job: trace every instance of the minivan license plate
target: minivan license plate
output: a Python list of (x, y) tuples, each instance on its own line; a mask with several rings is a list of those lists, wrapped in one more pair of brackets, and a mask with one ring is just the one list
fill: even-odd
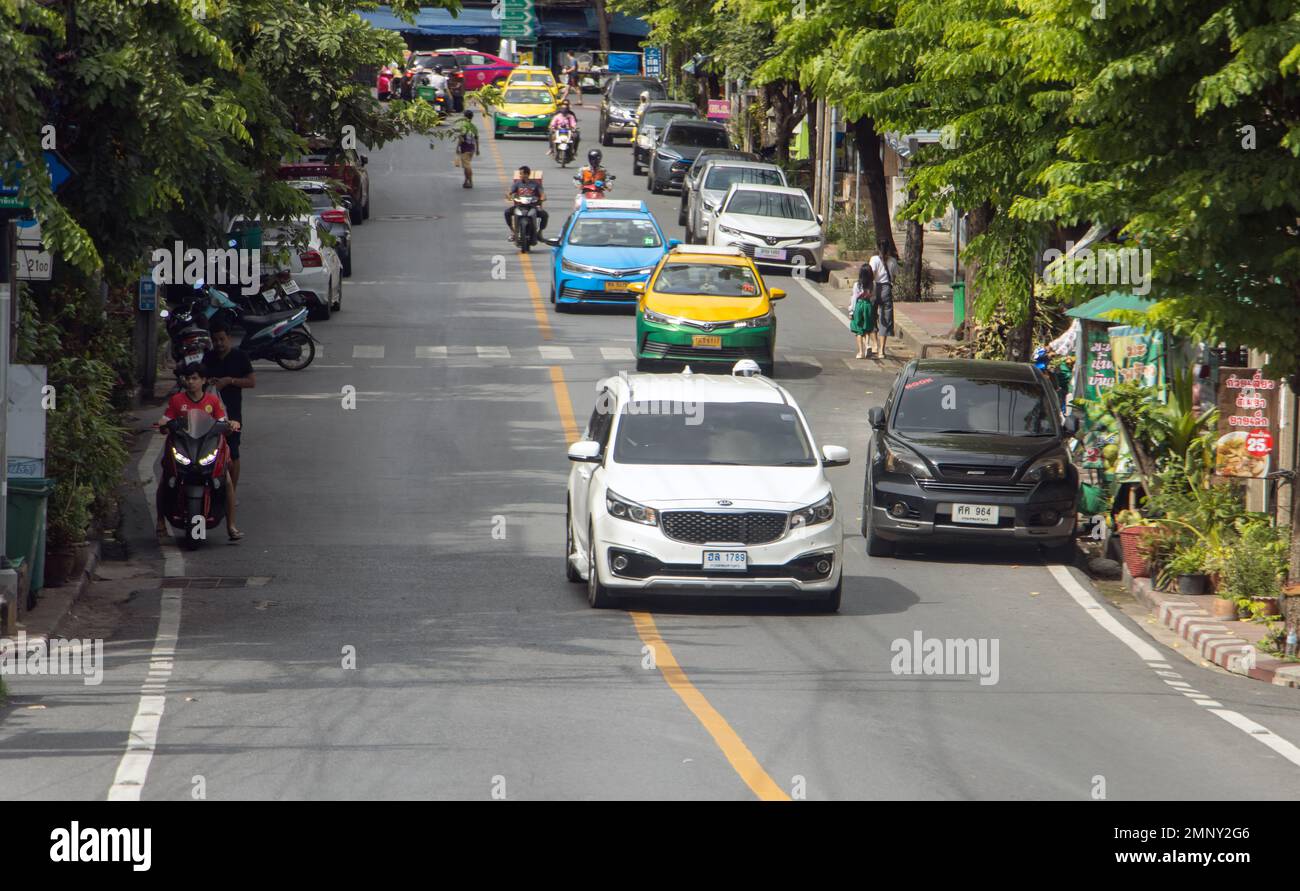
[(998, 506), (993, 505), (955, 504), (952, 508), (952, 518), (954, 523), (965, 523), (997, 526), (999, 518)]
[(703, 569), (707, 571), (729, 571), (744, 572), (747, 568), (747, 551), (709, 551), (705, 550), (703, 554)]

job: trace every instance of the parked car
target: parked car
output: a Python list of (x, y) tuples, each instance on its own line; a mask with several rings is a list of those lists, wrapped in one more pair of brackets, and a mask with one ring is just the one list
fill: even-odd
[(334, 240), (333, 246), (339, 255), (343, 277), (351, 276), (351, 226), (348, 209), (350, 202), (349, 198), (342, 196), (326, 182), (317, 180), (290, 181), (288, 185), (305, 193), (312, 206), (314, 216), (323, 223)]
[(687, 171), (681, 192), (681, 200), (678, 216), (678, 225), (686, 226), (687, 220), (687, 202), (689, 190), (693, 188), (695, 181), (702, 172), (705, 165), (712, 160), (732, 159), (737, 160), (760, 161), (758, 155), (740, 150), (727, 148), (729, 149), (705, 149), (699, 152)]
[(1065, 444), (1078, 428), (1073, 416), (1062, 421), (1061, 407), (1052, 381), (1031, 364), (964, 359), (921, 359), (910, 362), (896, 379), (883, 406), (868, 410), (870, 425), (861, 528), (871, 557), (890, 556), (898, 542), (1035, 542), (1050, 548), (1073, 548), (1079, 479)]
[(612, 146), (615, 136), (630, 137), (635, 126), (635, 115), (641, 92), (648, 92), (651, 100), (664, 100), (668, 97), (664, 85), (657, 79), (631, 75), (617, 74), (609, 79), (604, 86), (599, 115), (599, 135), (602, 146)]
[(635, 306), (639, 296), (629, 288), (633, 282), (644, 282), (668, 249), (677, 243), (667, 239), (643, 200), (593, 200), (583, 199), (557, 237), (545, 239), (553, 248), (550, 300), (559, 313), (586, 304)]
[(706, 149), (731, 147), (730, 135), (725, 125), (717, 122), (679, 118), (670, 121), (659, 133), (650, 162), (647, 188), (655, 195), (667, 189), (681, 189), (687, 171), (700, 151)]
[(683, 200), (687, 203), (686, 242), (692, 243), (705, 241), (713, 219), (733, 183), (757, 185), (788, 186), (784, 171), (776, 165), (768, 163), (717, 159), (709, 161), (691, 186), (689, 176), (683, 184)]
[(230, 225), (230, 235), (242, 239), (248, 229), (260, 229), (262, 246), (269, 272), (286, 269), (291, 273), (293, 283), (303, 292), (299, 296), (314, 318), (328, 320), (333, 313), (342, 309), (342, 265), (336, 250), (328, 244), (328, 234), (324, 224), (315, 217), (305, 215), (287, 220), (264, 223), (241, 216), (235, 218)]
[(741, 358), (755, 361), (764, 374), (773, 374), (777, 321), (773, 303), (786, 297), (784, 290), (767, 287), (752, 261), (735, 248), (713, 248), (702, 246), (675, 246), (661, 261), (647, 283), (633, 283), (628, 288), (639, 295), (636, 322), (637, 371), (651, 371), (666, 363), (688, 363), (695, 367), (726, 367)]
[(636, 176), (646, 172), (655, 144), (657, 132), (671, 120), (679, 118), (700, 119), (698, 109), (691, 103), (671, 101), (653, 101), (648, 103), (636, 121), (633, 140), (633, 171)]
[(370, 216), (370, 204), (369, 177), (366, 168), (369, 158), (353, 149), (339, 148), (324, 140), (314, 138), (309, 141), (308, 151), (303, 157), (283, 161), (278, 172), (279, 178), (286, 180), (331, 179), (339, 181), (352, 202), (349, 208), (351, 223), (357, 225)]
[[(649, 593), (784, 597), (806, 601), (816, 609), (834, 612), (840, 608), (842, 593), (842, 527), (837, 500), (824, 469), (849, 464), (849, 452), (841, 446), (819, 446), (793, 395), (771, 380), (752, 374), (753, 362), (740, 361), (729, 376), (682, 374), (613, 376), (597, 383), (597, 403), (581, 440), (569, 446), (570, 471), (566, 497), (565, 572), (569, 582), (585, 583), (591, 608), (613, 607), (617, 596)], [(691, 406), (691, 415), (662, 410), (665, 405)]]
[(477, 90), (486, 84), (503, 84), (510, 73), (517, 66), (512, 62), (492, 54), (460, 46), (459, 48), (443, 48), (432, 51), (437, 54), (454, 57), (459, 70), (463, 72), (465, 89), (469, 91)]
[(758, 265), (792, 270), (799, 266), (816, 279), (824, 280), (827, 274), (823, 264), (824, 237), (821, 218), (814, 211), (807, 195), (803, 190), (791, 187), (735, 183), (728, 190), (711, 222), (706, 241), (712, 245), (737, 247)]

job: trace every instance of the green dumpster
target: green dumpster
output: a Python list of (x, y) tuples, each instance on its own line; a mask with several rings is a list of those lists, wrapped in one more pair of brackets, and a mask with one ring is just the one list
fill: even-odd
[(957, 282), (953, 284), (953, 302), (954, 328), (963, 325), (966, 318), (965, 291), (965, 282)]
[(54, 488), (55, 480), (48, 478), (17, 478), (9, 477), (8, 484), (6, 542), (6, 553), (11, 559), (22, 558), (31, 566), (30, 591), (34, 594), (43, 587), (43, 575), (46, 529), (47, 500)]

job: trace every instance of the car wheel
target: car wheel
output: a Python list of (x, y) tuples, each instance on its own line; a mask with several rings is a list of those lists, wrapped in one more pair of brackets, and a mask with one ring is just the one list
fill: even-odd
[(647, 187), (651, 194), (660, 194), (661, 191), (657, 184), (654, 174), (653, 168), (651, 168), (647, 181)]
[(587, 589), (589, 605), (593, 608), (600, 609), (610, 608), (613, 604), (609, 589), (600, 582), (597, 568), (594, 529), (589, 527), (588, 552), (588, 570)]
[(350, 277), (352, 273), (350, 250), (340, 255), (341, 265), (341, 274), (345, 277)]
[(370, 219), (370, 199), (369, 194), (367, 190), (365, 201), (363, 207), (363, 219)]
[(349, 209), (349, 213), (351, 224), (354, 226), (360, 226), (363, 220), (363, 213), (362, 208), (359, 202), (354, 202)]
[(600, 133), (600, 141), (602, 145), (608, 147), (613, 145), (613, 139), (607, 131), (603, 130)]
[(842, 596), (843, 578), (840, 579), (835, 588), (811, 602), (814, 608), (818, 612), (834, 613), (839, 611), (842, 601)]
[(679, 208), (678, 219), (678, 225), (685, 226), (687, 227), (688, 237), (689, 235), (689, 228), (687, 214), (687, 206), (685, 201), (683, 200)]
[(864, 491), (863, 504), (863, 515), (861, 531), (866, 541), (867, 554), (872, 557), (892, 557), (896, 549), (896, 543), (882, 538), (874, 530), (872, 500), (869, 481)]
[(336, 298), (331, 308), (334, 312), (341, 311), (343, 295), (342, 292), (342, 283), (340, 280), (336, 292)]
[(575, 552), (572, 530), (571, 506), (566, 501), (566, 528), (565, 551), (565, 574), (567, 581), (580, 584), (583, 580), (574, 563)]

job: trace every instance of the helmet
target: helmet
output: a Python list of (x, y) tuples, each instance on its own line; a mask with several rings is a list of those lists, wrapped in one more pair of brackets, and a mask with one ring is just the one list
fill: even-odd
[(470, 109), (465, 109), (463, 112), (464, 120), (471, 120), (473, 116), (473, 111)]
[(595, 148), (589, 151), (587, 156), (589, 164), (593, 169), (599, 167), (603, 156), (601, 152)]
[(649, 91), (642, 91), (639, 98), (643, 102), (648, 102), (650, 97)]

